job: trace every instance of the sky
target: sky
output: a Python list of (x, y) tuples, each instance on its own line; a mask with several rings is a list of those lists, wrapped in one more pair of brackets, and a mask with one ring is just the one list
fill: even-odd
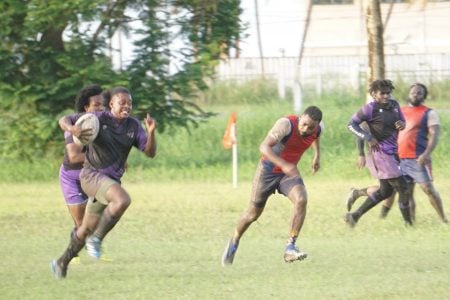
[[(306, 0), (258, 0), (260, 27), (263, 50), (263, 56), (268, 57), (295, 56), (299, 54), (306, 12)], [(241, 53), (241, 57), (259, 57), (255, 9), (255, 0), (241, 0), (241, 6), (243, 10), (241, 18), (247, 28), (243, 34), (244, 38), (240, 41)], [(122, 61), (124, 65), (132, 61), (132, 42), (127, 40), (122, 35)], [(117, 33), (112, 42), (112, 48), (119, 49), (119, 39)], [(119, 56), (117, 50), (113, 55), (113, 61), (115, 66), (119, 66)]]
[[(261, 36), (264, 57), (279, 57), (283, 55), (288, 56), (296, 56), (300, 53), (301, 39), (303, 34), (307, 5), (306, 0), (258, 0), (258, 6)], [(243, 10), (242, 21), (248, 24), (248, 28), (245, 33), (249, 36), (241, 41), (241, 57), (257, 57), (259, 56), (255, 10), (255, 0), (242, 0), (241, 6)]]

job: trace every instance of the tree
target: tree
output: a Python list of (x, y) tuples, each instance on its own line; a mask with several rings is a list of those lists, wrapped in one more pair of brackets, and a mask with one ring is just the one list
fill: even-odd
[[(208, 1), (196, 0), (44, 0), (2, 0), (0, 4), (0, 64), (2, 71), (0, 75), (0, 157), (19, 157), (29, 159), (46, 154), (62, 153), (61, 134), (56, 121), (59, 116), (72, 110), (76, 92), (87, 84), (97, 83), (107, 87), (122, 85), (130, 88), (136, 103), (134, 112), (141, 118), (148, 111), (157, 119), (161, 129), (171, 126), (184, 126), (195, 125), (210, 116), (191, 101), (196, 94), (208, 87), (204, 79), (211, 75), (220, 56), (234, 48), (241, 32), (239, 0)], [(134, 60), (122, 70), (115, 70), (108, 55), (108, 42), (118, 30), (136, 36)], [(174, 46), (174, 41), (182, 41), (182, 46)]]
[(383, 30), (383, 26), (381, 14), (380, 4), (379, 0), (367, 0), (366, 11), (366, 25), (368, 37), (368, 74), (367, 79), (369, 83), (377, 79), (384, 79), (385, 75), (384, 45)]

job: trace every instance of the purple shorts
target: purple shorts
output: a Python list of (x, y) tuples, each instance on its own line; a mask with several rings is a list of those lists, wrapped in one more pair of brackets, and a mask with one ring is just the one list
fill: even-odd
[(81, 187), (79, 176), (81, 170), (65, 170), (61, 164), (59, 175), (60, 180), (60, 184), (64, 197), (65, 201), (67, 205), (80, 205), (86, 203), (88, 199), (87, 195), (83, 191)]
[(412, 178), (413, 181), (417, 183), (421, 183), (430, 182), (433, 180), (432, 176), (431, 167), (431, 163), (430, 163), (423, 165), (419, 165), (416, 160), (417, 159), (401, 159), (400, 165), (402, 171), (405, 176)]
[(366, 156), (366, 164), (372, 176), (378, 179), (389, 179), (396, 178), (402, 176), (402, 173), (400, 168), (400, 164), (395, 155), (389, 155), (381, 151), (375, 151)]

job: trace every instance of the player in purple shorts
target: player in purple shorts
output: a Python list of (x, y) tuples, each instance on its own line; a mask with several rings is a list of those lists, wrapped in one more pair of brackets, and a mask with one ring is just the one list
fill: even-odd
[[(84, 246), (87, 237), (95, 231), (99, 249), (102, 240), (111, 229), (115, 226), (131, 203), (131, 198), (122, 186), (120, 181), (125, 169), (127, 158), (132, 147), (135, 147), (152, 159), (156, 154), (156, 141), (155, 137), (156, 121), (148, 115), (144, 120), (147, 132), (142, 126), (139, 120), (130, 116), (132, 108), (132, 98), (130, 92), (122, 87), (115, 87), (109, 93), (108, 100), (108, 111), (96, 112), (100, 125), (100, 130), (95, 140), (88, 147), (84, 164), (80, 176), (81, 186), (89, 198), (82, 224), (72, 235), (69, 245), (60, 258), (51, 262), (52, 273), (59, 279), (66, 277), (68, 266), (70, 262)], [(61, 128), (80, 138), (83, 134), (80, 127), (74, 124), (81, 115), (76, 114), (62, 117), (59, 122)]]
[[(359, 109), (352, 117), (348, 125), (349, 130), (359, 138), (365, 140), (369, 146), (379, 182), (380, 189), (372, 195), (369, 195), (362, 205), (355, 212), (350, 212), (345, 215), (345, 220), (350, 227), (354, 227), (363, 214), (364, 214), (380, 202), (392, 195), (395, 189), (399, 194), (399, 205), (404, 220), (406, 224), (412, 225), (409, 203), (409, 192), (406, 180), (401, 172), (397, 153), (398, 149), (397, 139), (399, 130), (405, 129), (405, 120), (399, 105), (396, 101), (391, 99), (391, 93), (394, 87), (390, 80), (375, 80), (370, 84), (369, 93), (372, 97), (373, 101), (366, 104)], [(359, 124), (366, 122), (370, 128), (370, 133), (362, 129)]]
[[(84, 213), (88, 198), (86, 194), (82, 190), (79, 177), (84, 161), (86, 148), (78, 145), (74, 143), (72, 135), (68, 132), (64, 132), (65, 142), (65, 152), (62, 165), (61, 164), (59, 175), (61, 187), (66, 204), (74, 222), (75, 230), (81, 225), (83, 219)], [(80, 90), (76, 98), (75, 105), (75, 112), (79, 113), (101, 111), (104, 109), (103, 103), (102, 88), (98, 85), (91, 85)]]

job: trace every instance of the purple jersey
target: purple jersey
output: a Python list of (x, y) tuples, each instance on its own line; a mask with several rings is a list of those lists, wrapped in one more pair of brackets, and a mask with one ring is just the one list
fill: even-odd
[[(395, 124), (398, 120), (405, 121), (405, 119), (401, 111), (398, 103), (394, 100), (390, 100), (385, 104), (381, 104), (374, 101), (366, 104), (357, 111), (352, 117), (349, 127), (352, 132), (360, 138), (367, 140), (370, 135), (378, 141), (381, 150), (388, 155), (397, 154), (398, 145), (397, 141), (398, 131), (395, 126)], [(367, 122), (370, 129), (370, 134), (362, 130), (358, 125), (363, 122)]]
[[(147, 136), (145, 131), (140, 122), (136, 118), (130, 117), (125, 119), (120, 123), (113, 117), (110, 111), (104, 111), (100, 112), (95, 112), (100, 124), (100, 130), (95, 140), (87, 147), (86, 158), (84, 163), (84, 167), (94, 169), (110, 177), (115, 180), (119, 181), (125, 170), (125, 164), (130, 151), (133, 146), (143, 151), (147, 141)], [(69, 116), (73, 124), (82, 115), (77, 114)]]
[[(63, 164), (64, 170), (81, 170), (81, 169), (83, 166), (83, 162), (71, 163), (68, 156), (67, 149), (65, 149), (64, 157), (63, 160)], [(66, 145), (74, 143), (73, 136), (68, 132), (64, 132), (65, 144)], [(85, 150), (87, 149), (83, 148), (83, 152), (85, 152)]]

